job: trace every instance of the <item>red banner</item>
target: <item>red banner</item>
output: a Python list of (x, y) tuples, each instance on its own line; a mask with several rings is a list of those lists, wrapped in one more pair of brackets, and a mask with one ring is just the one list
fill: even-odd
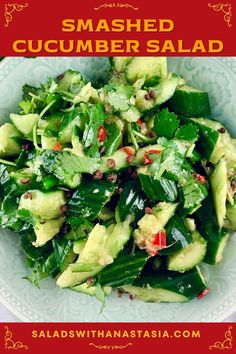
[(27, 323), (23, 324), (9, 323), (5, 323), (0, 326), (1, 334), (0, 332), (1, 339), (0, 352), (3, 353), (18, 349), (26, 352), (30, 354), (42, 354), (42, 350), (46, 353), (52, 353), (63, 354), (70, 351), (86, 354), (110, 351), (126, 353), (144, 353), (148, 349), (156, 352), (163, 350), (164, 354), (173, 352), (177, 353), (186, 354), (191, 352), (192, 354), (199, 353), (203, 354), (216, 352), (220, 350), (227, 350), (227, 352), (234, 352), (234, 338), (236, 334), (236, 326), (231, 323), (150, 323), (147, 324), (139, 323), (116, 324), (112, 323), (85, 323), (81, 324), (69, 323), (49, 323), (45, 324), (37, 323)]
[(81, 1), (83, 0), (49, 1), (20, 0), (15, 3), (1, 0), (0, 13), (0, 24), (1, 32), (0, 55), (5, 56), (82, 56), (105, 56), (110, 55), (115, 56), (126, 55), (137, 56), (141, 55), (180, 56), (231, 56), (236, 55), (235, 39), (236, 35), (234, 21), (232, 1), (224, 4), (216, 0), (199, 0), (195, 2), (187, 0), (172, 1), (142, 0), (119, 1), (119, 2), (99, 0)]

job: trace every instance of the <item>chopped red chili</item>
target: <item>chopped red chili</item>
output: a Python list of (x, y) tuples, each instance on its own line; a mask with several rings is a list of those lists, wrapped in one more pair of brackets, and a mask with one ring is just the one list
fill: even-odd
[(151, 250), (153, 251), (147, 250), (148, 254), (152, 257), (156, 256), (158, 253), (158, 249), (154, 250)]
[(58, 141), (53, 147), (53, 151), (54, 151), (58, 152), (62, 150), (62, 146)]
[(141, 127), (143, 123), (143, 121), (140, 117), (140, 119), (138, 119), (137, 123), (139, 127)]
[(160, 249), (166, 247), (166, 233), (162, 231), (158, 231), (158, 232), (159, 233), (155, 234), (155, 238), (154, 239), (153, 244), (159, 247)]
[(207, 288), (205, 289), (200, 293), (199, 294), (197, 297), (198, 299), (202, 299), (206, 294), (210, 292), (210, 290), (211, 289)]
[(130, 164), (133, 162), (134, 158), (133, 154), (132, 156), (128, 156), (126, 159), (126, 161), (129, 165)]
[(149, 156), (151, 154), (158, 154), (162, 151), (160, 150), (153, 150), (155, 149), (151, 150), (145, 151), (144, 158), (144, 163), (145, 165), (153, 163), (152, 162), (152, 161)]
[(105, 141), (107, 135), (106, 128), (104, 126), (100, 126), (98, 130), (98, 136), (97, 134), (98, 139), (100, 142), (104, 142), (104, 139)]
[(134, 152), (132, 148), (127, 146), (122, 148), (127, 155), (129, 156), (133, 156), (134, 154)]
[(202, 184), (206, 184), (206, 180), (204, 176), (200, 175), (201, 174), (194, 173), (194, 177)]

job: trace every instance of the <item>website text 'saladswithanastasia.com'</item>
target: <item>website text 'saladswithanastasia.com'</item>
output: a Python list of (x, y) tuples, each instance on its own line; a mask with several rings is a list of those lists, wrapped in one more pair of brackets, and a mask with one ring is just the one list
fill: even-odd
[(188, 329), (176, 329), (172, 331), (165, 329), (158, 329), (146, 330), (142, 329), (120, 330), (96, 330), (98, 329), (90, 330), (73, 330), (75, 329), (67, 330), (46, 330), (41, 329), (37, 330), (32, 330), (32, 338), (35, 339), (43, 338), (48, 339), (52, 339), (56, 338), (65, 339), (71, 338), (72, 339), (76, 338), (80, 339), (97, 338), (95, 339), (108, 338), (139, 338), (143, 339), (148, 338), (158, 339), (173, 338), (187, 338), (196, 339), (201, 337), (201, 332), (197, 329), (192, 330)]

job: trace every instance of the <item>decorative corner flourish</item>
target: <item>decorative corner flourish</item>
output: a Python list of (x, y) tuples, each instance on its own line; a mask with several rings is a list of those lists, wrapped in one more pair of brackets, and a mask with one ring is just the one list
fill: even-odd
[(213, 10), (218, 12), (221, 11), (224, 13), (224, 21), (227, 23), (228, 27), (232, 27), (231, 18), (232, 20), (232, 4), (228, 3), (223, 4), (225, 3), (214, 4), (208, 3), (208, 7), (214, 8), (213, 9)]
[(97, 345), (91, 342), (91, 343), (88, 344), (91, 346), (93, 346), (98, 349), (112, 350), (123, 349), (127, 348), (128, 346), (132, 346), (132, 343), (128, 343), (125, 345)]
[(11, 331), (9, 330), (8, 326), (5, 326), (4, 328), (6, 332), (5, 331), (4, 342), (5, 349), (9, 349), (7, 350), (14, 349), (12, 350), (23, 349), (28, 350), (28, 346), (25, 345), (21, 342), (20, 341), (14, 342), (12, 338), (13, 335)]
[(98, 11), (99, 10), (103, 8), (130, 8), (136, 11), (139, 9), (139, 8), (132, 5), (128, 3), (105, 3), (98, 6), (99, 7), (94, 7), (94, 10)]
[(232, 349), (233, 345), (232, 346), (233, 338), (231, 331), (232, 327), (233, 326), (229, 326), (228, 330), (225, 333), (225, 340), (221, 342), (222, 341), (216, 341), (213, 345), (209, 346), (209, 349), (218, 349), (222, 350), (227, 349)]
[(11, 3), (13, 4), (7, 3), (9, 4), (5, 4), (4, 13), (5, 21), (6, 21), (4, 26), (7, 27), (8, 27), (9, 23), (11, 22), (13, 18), (12, 14), (14, 11), (21, 12), (24, 8), (28, 7), (28, 3), (23, 4), (15, 3)]

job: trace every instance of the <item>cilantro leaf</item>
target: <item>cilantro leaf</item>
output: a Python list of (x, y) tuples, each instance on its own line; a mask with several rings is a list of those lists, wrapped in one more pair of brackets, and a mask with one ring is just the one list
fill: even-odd
[(112, 91), (108, 93), (107, 98), (109, 103), (113, 108), (116, 111), (121, 111), (123, 112), (128, 110), (130, 106), (129, 104), (129, 100), (128, 102), (126, 97), (124, 97), (120, 96), (117, 92), (113, 91)]
[(4, 196), (4, 195), (8, 194), (10, 190), (11, 180), (11, 179), (6, 166), (4, 164), (0, 164), (0, 195)]
[(121, 84), (122, 85), (117, 85), (113, 83), (114, 84), (108, 85), (107, 84), (104, 91), (107, 93), (108, 104), (109, 103), (115, 111), (119, 111), (123, 112), (127, 111), (130, 107), (130, 103), (129, 100), (132, 95), (134, 91), (133, 87), (129, 85)]
[(99, 103), (99, 104), (95, 105), (90, 108), (87, 109), (87, 111), (89, 118), (86, 124), (85, 123), (85, 128), (83, 136), (83, 140), (85, 149), (87, 148), (86, 154), (92, 157), (99, 157), (100, 155), (99, 151), (100, 143), (98, 139), (98, 133), (99, 127), (103, 125), (106, 118), (106, 115), (104, 111), (103, 105)]
[(175, 138), (181, 140), (186, 140), (194, 142), (198, 139), (199, 135), (198, 134), (198, 130), (197, 126), (190, 123), (191, 124), (183, 125), (177, 130), (175, 134)]
[(21, 113), (24, 114), (28, 114), (33, 112), (34, 110), (33, 103), (32, 105), (31, 100), (23, 100), (19, 103), (19, 107), (23, 109), (22, 110)]
[(58, 178), (61, 183), (73, 188), (77, 186), (74, 186), (76, 176), (81, 173), (86, 173), (91, 174), (95, 172), (99, 167), (99, 163), (98, 165), (99, 160), (95, 158), (91, 158), (87, 156), (77, 156), (68, 151), (64, 151), (60, 153), (57, 153), (50, 150), (45, 150), (41, 155), (43, 166), (46, 172), (54, 174)]
[(154, 122), (154, 129), (158, 136), (160, 136), (164, 137), (168, 139), (172, 139), (176, 130), (179, 126), (180, 122), (176, 115), (174, 113), (170, 113), (168, 109), (164, 109), (155, 117)]
[(182, 205), (184, 214), (192, 213), (196, 209), (201, 206), (201, 202), (205, 199), (208, 193), (207, 190), (206, 186), (197, 181), (193, 176), (191, 176), (183, 183), (182, 190)]
[(51, 253), (48, 258), (43, 262), (36, 261), (31, 274), (23, 278), (29, 281), (34, 285), (39, 288), (39, 281), (49, 276), (55, 277), (59, 272), (59, 270), (55, 257), (54, 253)]
[(35, 219), (29, 210), (25, 209), (22, 209), (18, 210), (18, 215), (21, 220), (26, 222), (31, 225), (34, 226), (36, 221), (35, 220)]
[(158, 180), (162, 177), (165, 172), (165, 174), (167, 173), (169, 178), (171, 179), (178, 180), (179, 177), (182, 172), (182, 166), (184, 161), (182, 156), (176, 151), (171, 148), (167, 148), (157, 155), (151, 155), (151, 159), (154, 161), (149, 167), (149, 171), (154, 178), (154, 179)]

